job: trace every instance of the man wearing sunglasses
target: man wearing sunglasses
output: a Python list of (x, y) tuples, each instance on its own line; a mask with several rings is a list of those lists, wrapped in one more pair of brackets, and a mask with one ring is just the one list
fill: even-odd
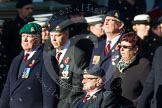
[(93, 52), (91, 57), (91, 61), (89, 66), (90, 68), (96, 65), (100, 65), (100, 66), (106, 73), (106, 81), (105, 88), (108, 89), (109, 89), (109, 85), (112, 79), (112, 77), (114, 73), (115, 68), (114, 67), (112, 64), (112, 59), (118, 59), (120, 57), (119, 52), (119, 50), (117, 46), (122, 35), (124, 28), (124, 21), (123, 17), (120, 12), (116, 10), (112, 10), (107, 13), (105, 17), (103, 28), (106, 35), (106, 39), (101, 40), (103, 41), (98, 42), (98, 46), (93, 49)]

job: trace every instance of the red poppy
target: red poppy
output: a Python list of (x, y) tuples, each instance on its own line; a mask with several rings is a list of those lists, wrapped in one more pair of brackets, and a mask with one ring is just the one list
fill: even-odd
[(33, 66), (35, 62), (35, 60), (31, 60), (33, 61), (29, 63), (29, 67), (33, 67)]
[(68, 64), (70, 62), (70, 58), (68, 57), (66, 57), (64, 61), (65, 64)]
[(119, 50), (119, 46), (117, 45), (116, 44), (115, 50)]

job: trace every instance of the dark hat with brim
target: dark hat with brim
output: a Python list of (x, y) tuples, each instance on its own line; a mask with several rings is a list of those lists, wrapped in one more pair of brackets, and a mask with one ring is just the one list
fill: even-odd
[(133, 21), (132, 22), (133, 26), (135, 24), (148, 24), (146, 25), (151, 24), (151, 20), (149, 15), (145, 14), (139, 14), (141, 15), (137, 15), (135, 16)]
[(70, 24), (71, 26), (72, 23), (68, 17), (63, 15), (59, 16), (53, 16), (49, 21), (49, 25), (48, 30), (51, 32), (60, 32), (68, 28)]
[(25, 6), (25, 5), (32, 4), (32, 0), (18, 0), (16, 4), (16, 8), (21, 8)]
[(105, 71), (100, 67), (96, 65), (97, 66), (95, 66), (90, 69), (85, 69), (83, 74), (89, 74), (94, 76), (103, 77), (105, 76)]
[(105, 16), (105, 17), (108, 16), (115, 18), (120, 21), (124, 22), (124, 17), (122, 13), (117, 10), (112, 10), (108, 12), (107, 12)]
[(42, 30), (42, 29), (40, 25), (36, 23), (27, 23), (29, 24), (25, 24), (20, 30), (19, 35), (23, 34), (21, 33), (32, 34), (40, 34), (41, 36)]

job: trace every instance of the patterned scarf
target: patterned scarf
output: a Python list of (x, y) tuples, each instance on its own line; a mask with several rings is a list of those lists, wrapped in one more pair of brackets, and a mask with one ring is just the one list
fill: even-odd
[(124, 59), (121, 58), (119, 62), (117, 63), (117, 67), (120, 72), (122, 73), (124, 69), (128, 67), (134, 60), (135, 62), (136, 56), (132, 57), (132, 58), (127, 64), (124, 60)]

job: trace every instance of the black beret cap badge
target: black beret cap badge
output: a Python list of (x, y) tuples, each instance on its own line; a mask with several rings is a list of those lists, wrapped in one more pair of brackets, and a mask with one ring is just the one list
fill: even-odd
[(117, 12), (113, 15), (117, 18), (119, 17), (119, 16)]
[(56, 31), (61, 31), (61, 27), (59, 25), (57, 26), (56, 27)]

